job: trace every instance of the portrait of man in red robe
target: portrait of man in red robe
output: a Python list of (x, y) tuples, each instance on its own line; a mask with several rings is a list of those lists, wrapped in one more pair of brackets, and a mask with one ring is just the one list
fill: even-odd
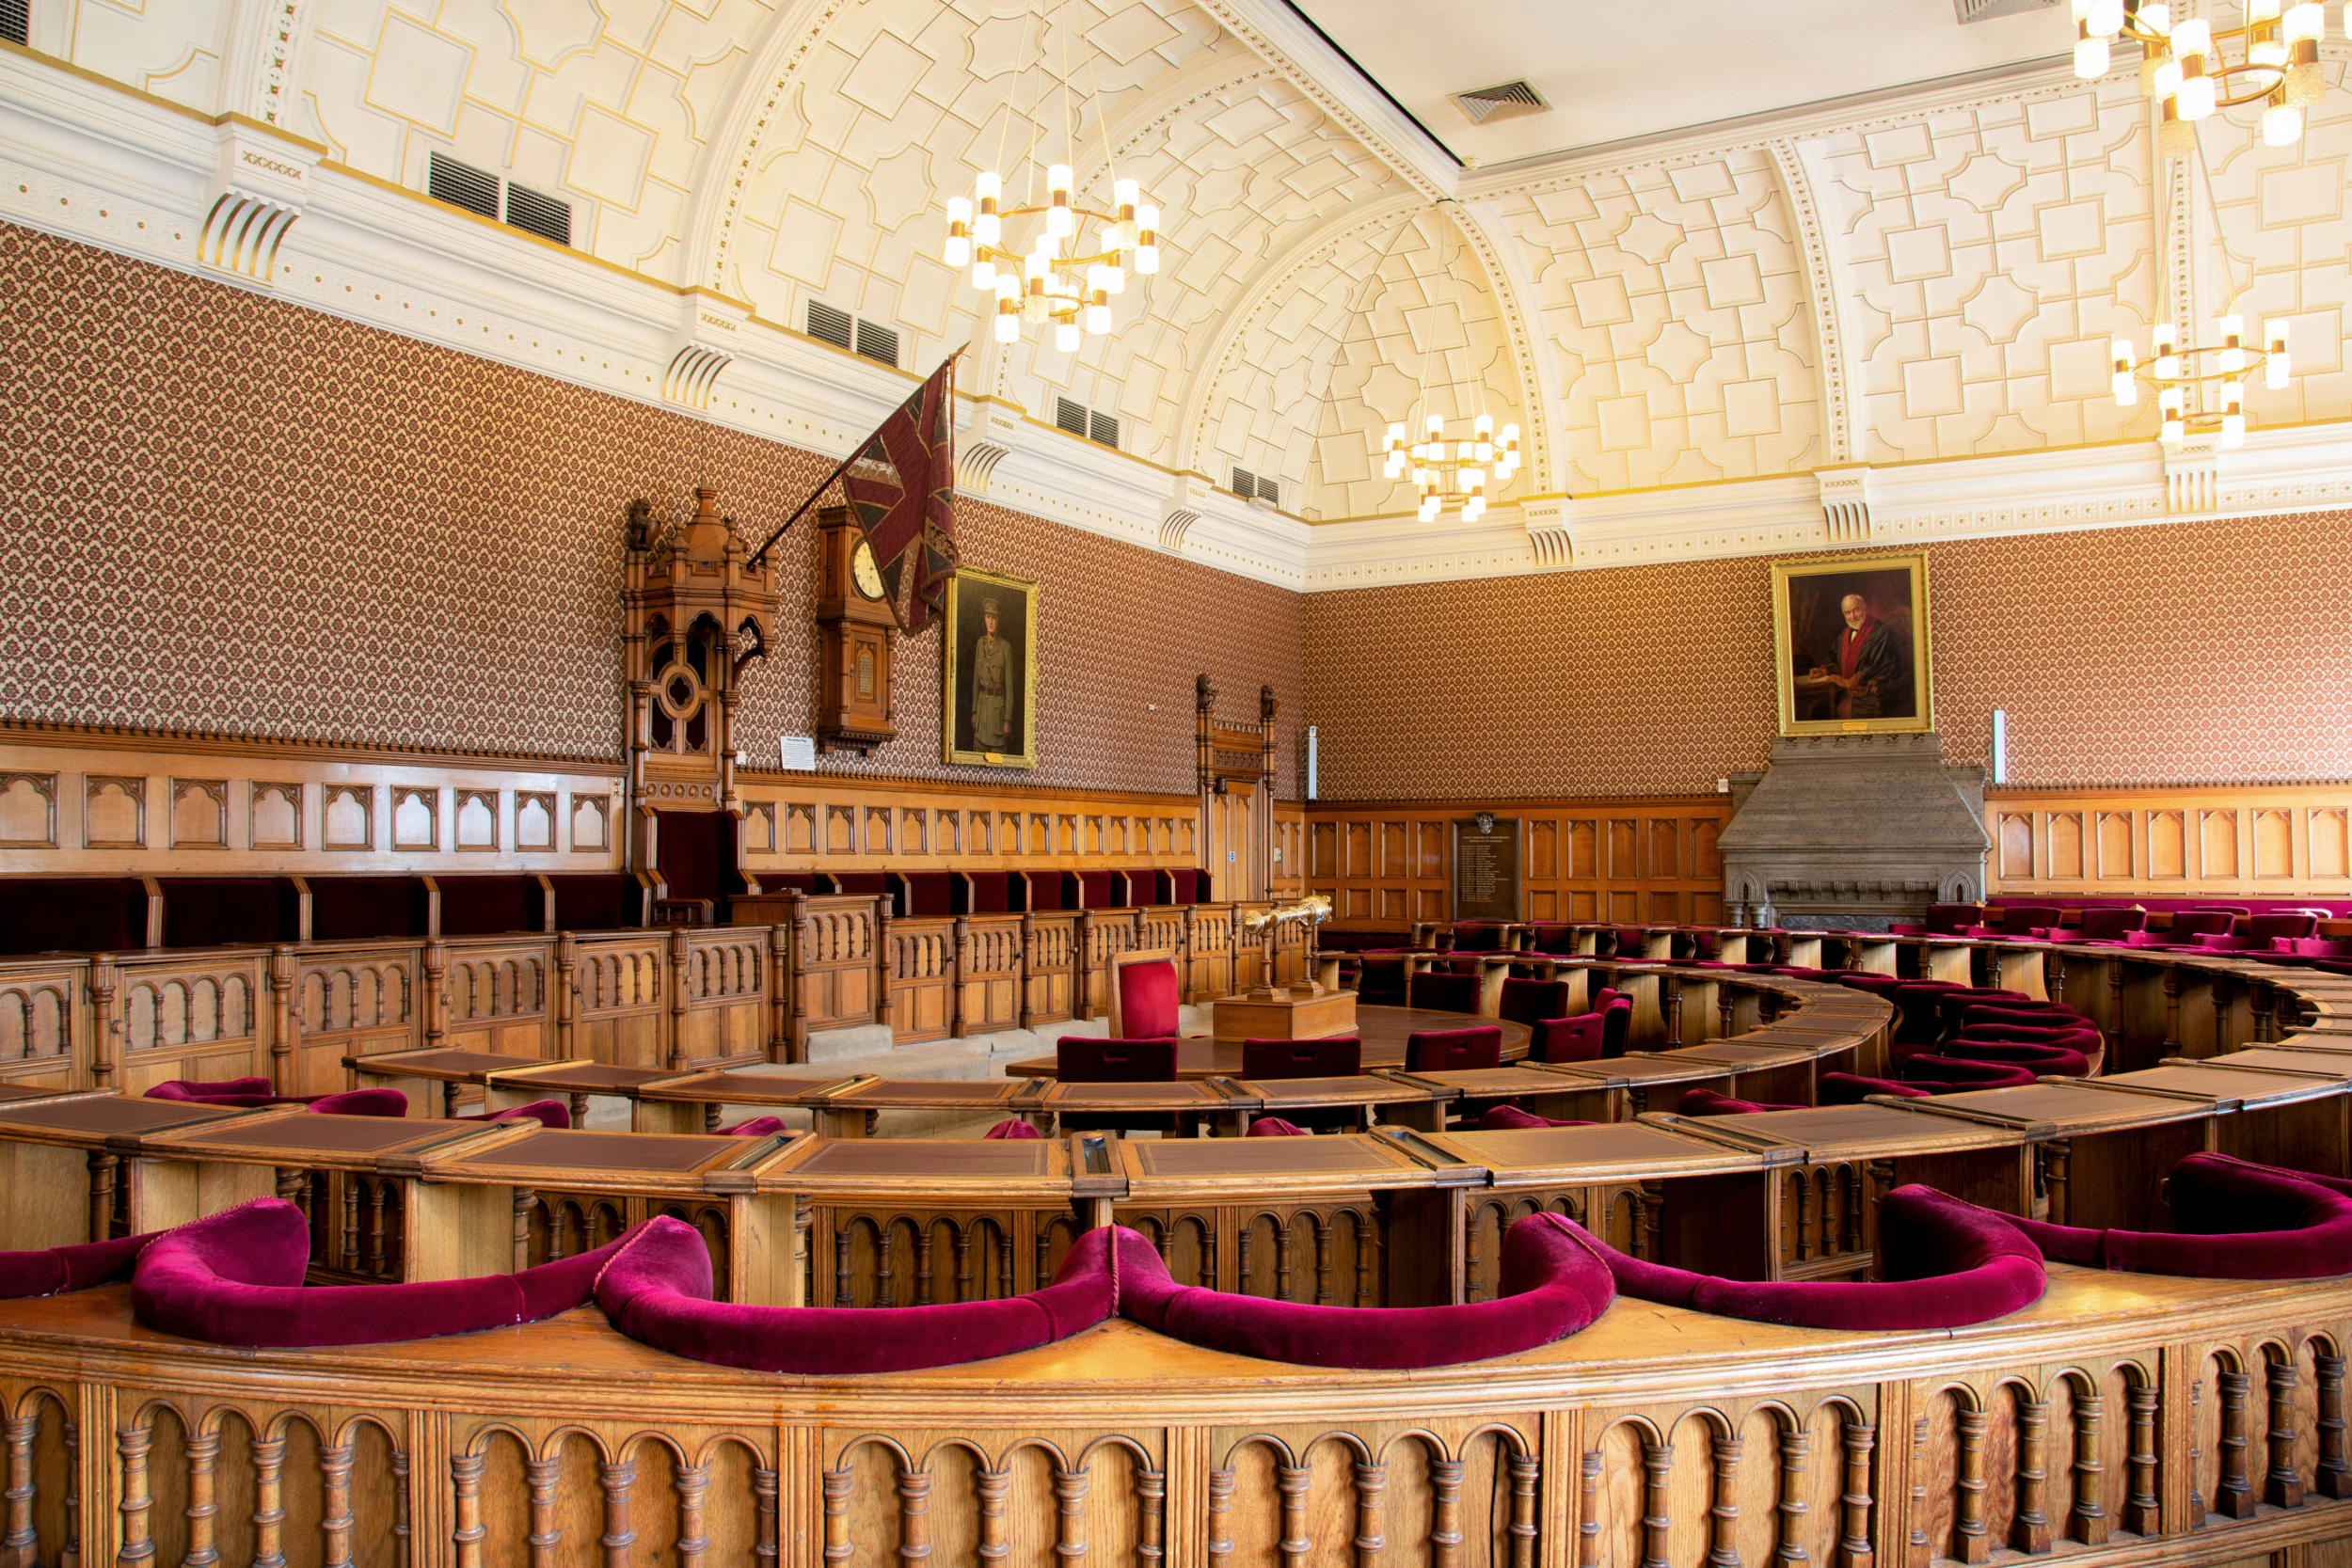
[(1807, 721), (1908, 720), (1918, 718), (1917, 684), (1913, 667), (1915, 614), (1911, 572), (1899, 568), (1836, 571), (1788, 580), (1788, 660), (1798, 720)]

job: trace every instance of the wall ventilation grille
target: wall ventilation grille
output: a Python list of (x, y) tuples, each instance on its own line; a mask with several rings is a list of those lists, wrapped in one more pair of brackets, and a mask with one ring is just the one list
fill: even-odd
[(1236, 467), (1232, 469), (1232, 492), (1243, 498), (1262, 499), (1276, 505), (1279, 504), (1279, 482), (1271, 478), (1253, 474), (1248, 470)]
[[(501, 180), (498, 175), (434, 150), (428, 157), (427, 192), (431, 197), (489, 219), (501, 222), (567, 247), (571, 243), (571, 203)], [(14, 0), (0, 0), (1, 7)]]
[(1116, 418), (1089, 408), (1066, 397), (1057, 400), (1055, 422), (1059, 429), (1115, 450), (1119, 444), (1120, 422)]
[(898, 363), (898, 336), (896, 331), (861, 318), (857, 324), (855, 352), (862, 356), (896, 367)]
[(898, 363), (898, 334), (894, 330), (814, 299), (807, 304), (806, 319), (808, 335), (842, 349), (896, 367)]
[(1454, 94), (1453, 100), (1460, 111), (1474, 124), (1496, 122), (1549, 112), (1550, 105), (1527, 81), (1518, 80)]
[(29, 43), (29, 0), (0, 0), (0, 39), (23, 46)]

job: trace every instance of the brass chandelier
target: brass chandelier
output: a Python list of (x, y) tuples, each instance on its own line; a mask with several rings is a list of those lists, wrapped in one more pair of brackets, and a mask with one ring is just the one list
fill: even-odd
[[(2326, 30), (2326, 8), (2317, 0), (2281, 6), (2281, 0), (2244, 0), (2243, 25), (2217, 29), (2207, 20), (2175, 16), (2165, 0), (2072, 0), (2078, 35), (2074, 55), (2075, 75), (2084, 80), (2100, 80), (2110, 67), (2113, 43), (2122, 40), (2141, 48), (2138, 88), (2157, 108), (2159, 151), (2179, 158), (2194, 149), (2196, 125), (2223, 109), (2260, 103), (2262, 141), (2272, 147), (2294, 146), (2304, 135), (2307, 107), (2317, 101), (2327, 86), (2317, 49)], [(2347, 0), (2344, 27), (2352, 35), (2352, 0)]]
[[(2113, 391), (2117, 405), (2127, 408), (2137, 404), (2140, 379), (2154, 385), (2162, 420), (2160, 438), (2167, 446), (2179, 447), (2189, 435), (2215, 435), (2224, 449), (2239, 448), (2245, 440), (2244, 395), (2247, 379), (2259, 368), (2268, 389), (2285, 388), (2292, 373), (2283, 326), (2269, 326), (2265, 346), (2258, 351), (2244, 344), (2242, 317), (2233, 313), (2215, 322), (2219, 345), (2177, 347), (2172, 324), (2159, 321), (2151, 330), (2151, 354), (2137, 359), (2130, 339), (2113, 340)], [(2218, 411), (2202, 407), (2202, 388), (2218, 386)], [(2198, 408), (2189, 408), (2191, 391), (2199, 392)]]
[[(1468, 438), (1449, 438), (1447, 416), (1432, 410), (1424, 416), (1421, 439), (1407, 443), (1407, 422), (1389, 423), (1382, 449), (1384, 477), (1392, 482), (1409, 476), (1417, 496), (1416, 516), (1422, 523), (1433, 521), (1448, 507), (1458, 508), (1465, 522), (1476, 522), (1487, 511), (1490, 489), (1498, 492), (1520, 466), (1518, 424), (1503, 423), (1498, 432), (1493, 416), (1482, 411), (1472, 416)], [(1438, 237), (1438, 276), (1446, 275), (1442, 226)], [(1443, 225), (1442, 200), (1434, 209)], [(1469, 401), (1467, 397), (1454, 399), (1458, 407)]]

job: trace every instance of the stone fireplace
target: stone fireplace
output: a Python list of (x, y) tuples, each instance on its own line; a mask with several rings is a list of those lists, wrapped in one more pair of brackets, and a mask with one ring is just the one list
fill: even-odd
[(1724, 863), (1726, 919), (1734, 925), (1884, 930), (1892, 920), (1916, 920), (1932, 902), (1975, 902), (1983, 896), (1989, 840), (1983, 826), (1983, 768), (1946, 766), (1938, 735), (1811, 736), (1775, 740), (1767, 770), (1734, 776), (1734, 815), (1718, 841)]

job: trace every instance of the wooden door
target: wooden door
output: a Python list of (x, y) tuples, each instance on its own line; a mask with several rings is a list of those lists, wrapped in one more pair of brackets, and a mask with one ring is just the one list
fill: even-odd
[(1226, 793), (1207, 795), (1209, 816), (1209, 854), (1206, 867), (1212, 875), (1212, 895), (1218, 902), (1247, 902), (1265, 899), (1268, 892), (1265, 835), (1266, 803), (1263, 787), (1246, 789), (1230, 787)]

